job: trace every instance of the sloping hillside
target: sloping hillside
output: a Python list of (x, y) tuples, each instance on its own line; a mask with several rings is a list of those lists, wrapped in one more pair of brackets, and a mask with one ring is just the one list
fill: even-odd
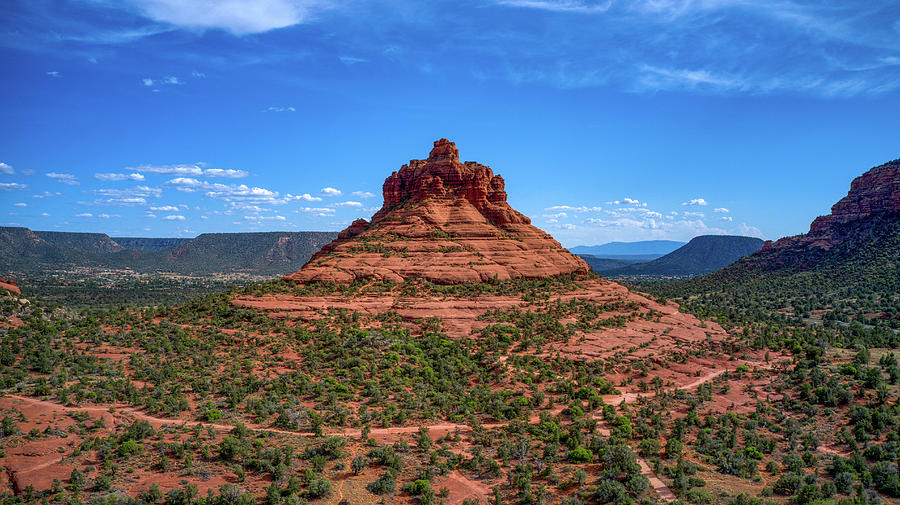
[(608, 276), (646, 275), (659, 276), (687, 276), (700, 275), (712, 272), (730, 264), (742, 257), (753, 253), (761, 248), (764, 244), (763, 240), (752, 237), (715, 235), (697, 236), (685, 245), (674, 251), (650, 262), (635, 264), (602, 272)]

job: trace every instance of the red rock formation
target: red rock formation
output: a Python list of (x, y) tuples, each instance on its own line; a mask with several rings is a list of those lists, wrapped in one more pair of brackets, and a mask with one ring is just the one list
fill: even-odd
[(869, 216), (877, 212), (900, 211), (900, 159), (871, 169), (862, 175), (853, 180), (848, 195), (832, 206), (832, 214), (819, 217), (811, 224), (809, 235), (817, 235), (823, 233), (834, 223), (839, 222), (843, 223)]
[(3, 289), (15, 294), (21, 294), (20, 288), (17, 286), (15, 281), (6, 279), (0, 277), (0, 289)]
[(384, 205), (369, 221), (359, 219), (340, 233), (338, 239), (327, 245), (300, 270), (285, 277), (296, 282), (332, 281), (349, 282), (360, 279), (377, 279), (399, 282), (410, 277), (422, 277), (438, 283), (483, 282), (491, 279), (534, 278), (563, 274), (585, 274), (590, 270), (584, 261), (568, 252), (548, 234), (531, 225), (528, 218), (510, 207), (507, 203), (504, 180), (487, 166), (474, 162), (460, 163), (456, 145), (445, 138), (436, 141), (428, 159), (411, 161), (389, 176), (383, 185)]
[(760, 252), (765, 253), (788, 248), (806, 247), (810, 246), (827, 250), (840, 241), (842, 237), (837, 225), (848, 223), (875, 215), (900, 212), (900, 159), (873, 168), (853, 180), (848, 194), (832, 206), (831, 214), (819, 217), (812, 221), (808, 234), (782, 238), (775, 242), (767, 242)]

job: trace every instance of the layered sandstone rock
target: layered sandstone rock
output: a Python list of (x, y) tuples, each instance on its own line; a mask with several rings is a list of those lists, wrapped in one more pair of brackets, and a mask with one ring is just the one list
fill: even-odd
[(383, 187), (384, 205), (369, 221), (358, 219), (340, 233), (338, 239), (327, 245), (299, 271), (289, 275), (285, 279), (300, 282), (326, 281), (347, 283), (362, 279), (373, 279), (400, 282), (409, 278), (418, 277), (445, 284), (488, 281), (492, 279), (535, 278), (564, 274), (586, 274), (590, 269), (584, 261), (570, 253), (548, 234), (530, 224), (530, 219), (508, 206), (503, 178), (493, 173), (490, 167), (473, 162), (460, 162), (456, 145), (445, 138), (436, 141), (428, 159), (411, 161), (386, 179)]

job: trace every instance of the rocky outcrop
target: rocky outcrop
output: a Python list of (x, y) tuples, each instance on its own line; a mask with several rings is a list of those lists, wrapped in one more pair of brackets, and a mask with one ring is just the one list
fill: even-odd
[(813, 221), (807, 234), (782, 238), (775, 242), (767, 241), (760, 251), (763, 255), (785, 250), (816, 249), (826, 251), (838, 244), (850, 233), (854, 232), (852, 222), (868, 222), (882, 218), (893, 219), (895, 215), (900, 214), (900, 158), (869, 170), (852, 181), (848, 194), (832, 206), (832, 214), (818, 217)]
[(852, 181), (850, 190), (845, 197), (832, 206), (831, 215), (818, 217), (811, 225), (809, 235), (820, 235), (828, 232), (834, 223), (844, 223), (862, 218), (868, 217), (875, 213), (884, 212), (900, 212), (900, 158), (880, 166), (873, 168)]
[(530, 219), (508, 206), (504, 180), (487, 166), (474, 162), (460, 162), (457, 146), (446, 139), (439, 139), (426, 160), (412, 160), (387, 178), (383, 186), (384, 205), (369, 221), (358, 219), (339, 234), (338, 239), (327, 245), (299, 271), (285, 277), (290, 280), (301, 282), (327, 281), (349, 283), (363, 278), (399, 282), (409, 278), (418, 277), (445, 284), (488, 281), (492, 279), (535, 278), (564, 274), (585, 274), (590, 270), (585, 262), (565, 249), (547, 233), (531, 225)]
[(21, 294), (20, 288), (17, 286), (15, 281), (7, 279), (0, 277), (0, 290), (5, 290), (11, 293), (16, 294)]

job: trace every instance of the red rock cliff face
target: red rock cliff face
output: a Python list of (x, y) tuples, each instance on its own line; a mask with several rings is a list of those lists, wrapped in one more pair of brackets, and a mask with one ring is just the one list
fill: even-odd
[(878, 212), (900, 211), (900, 160), (895, 160), (886, 164), (874, 168), (853, 180), (848, 195), (832, 206), (832, 213), (828, 216), (819, 217), (812, 223), (809, 235), (825, 233), (832, 223), (839, 222), (843, 223), (868, 216)]
[(835, 230), (835, 225), (848, 223), (875, 215), (900, 212), (900, 158), (871, 169), (852, 181), (848, 194), (832, 206), (831, 214), (819, 217), (812, 221), (808, 234), (783, 238), (775, 242), (767, 242), (760, 252), (765, 253), (790, 248), (815, 247), (828, 250), (842, 238)]
[(445, 138), (436, 141), (428, 159), (412, 161), (386, 179), (383, 187), (384, 205), (369, 221), (358, 219), (340, 233), (338, 239), (327, 245), (300, 270), (285, 277), (296, 282), (352, 282), (359, 279), (375, 279), (399, 282), (412, 277), (419, 277), (440, 283), (484, 282), (491, 279), (536, 278), (562, 274), (585, 274), (590, 270), (584, 261), (568, 252), (548, 234), (531, 225), (528, 218), (510, 207), (507, 203), (504, 180), (487, 166), (472, 162), (461, 163), (456, 145)]

